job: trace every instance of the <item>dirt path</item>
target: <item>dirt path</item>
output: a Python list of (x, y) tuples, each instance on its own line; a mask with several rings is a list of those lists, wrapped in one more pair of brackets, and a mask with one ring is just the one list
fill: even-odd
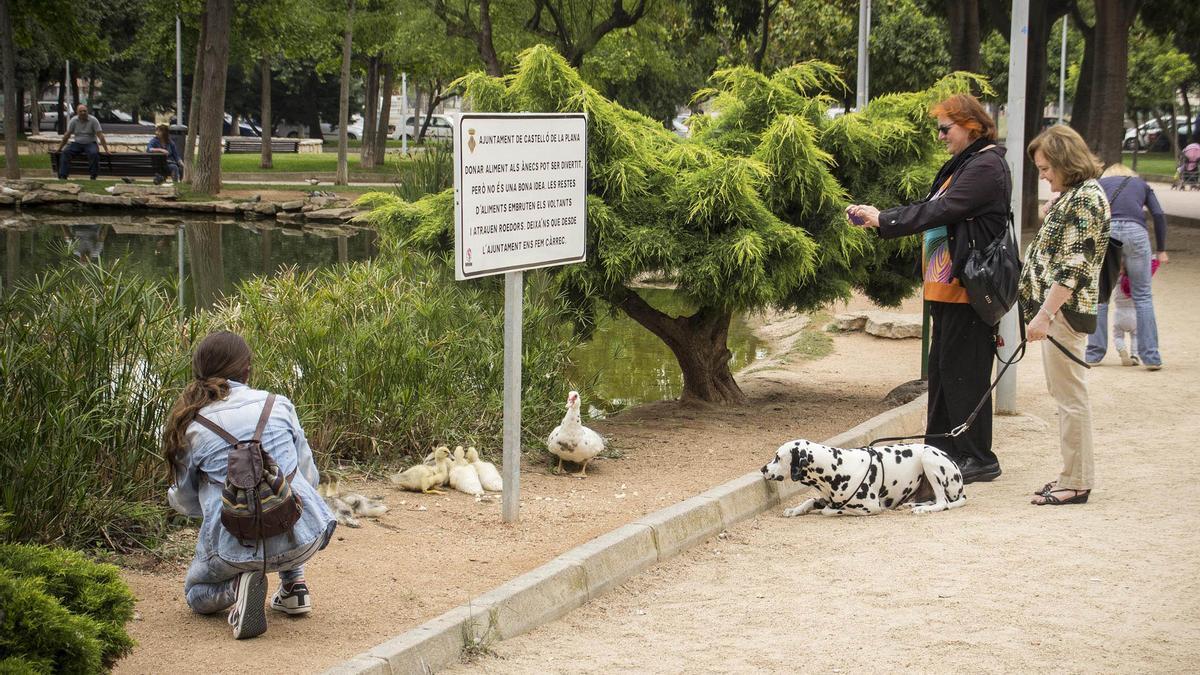
[[(919, 340), (892, 341), (858, 335), (834, 336), (833, 355), (813, 361), (803, 356), (804, 346), (786, 349), (805, 321), (774, 317), (764, 334), (768, 342), (786, 348), (769, 363), (757, 363), (739, 380), (752, 401), (744, 407), (710, 410), (683, 408), (671, 401), (644, 406), (592, 425), (610, 438), (622, 457), (591, 463), (586, 480), (549, 474), (541, 459), (528, 465), (522, 477), (521, 523), (507, 527), (500, 522), (498, 501), (477, 502), (465, 495), (427, 496), (399, 491), (386, 483), (350, 484), (352, 491), (384, 497), (392, 511), (359, 529), (339, 528), (336, 540), (306, 568), (316, 608), (312, 615), (299, 621), (272, 614), (267, 635), (250, 641), (234, 642), (223, 615), (206, 617), (191, 615), (182, 597), (183, 564), (163, 564), (151, 571), (128, 569), (124, 575), (139, 600), (130, 631), (140, 646), (118, 665), (117, 673), (162, 673), (166, 663), (174, 673), (318, 672), (446, 611), (594, 537), (758, 467), (782, 439), (796, 437), (827, 438), (886, 410), (882, 399), (894, 386), (919, 376)], [(495, 458), (499, 449), (484, 449)]]
[(1113, 354), (1089, 375), (1096, 427), (1098, 488), (1086, 506), (1031, 507), (1030, 492), (1054, 476), (1059, 465), (1055, 409), (1045, 390), (1039, 350), (1032, 350), (1020, 372), (1018, 403), (1022, 416), (997, 418), (996, 444), (1005, 474), (994, 483), (969, 485), (967, 508), (921, 517), (899, 512), (863, 519), (782, 518), (777, 508), (635, 578), (613, 592), (528, 635), (492, 647), (500, 656), (453, 668), (452, 672), (525, 673), (848, 672), (889, 670), (927, 672), (1193, 672), (1200, 661), (1200, 552), (1196, 439), (1200, 434), (1200, 386), (1197, 382), (1200, 340), (1194, 328), (1199, 270), (1200, 230), (1172, 230), (1172, 263), (1155, 278), (1155, 295), (1165, 367), (1160, 373), (1121, 367)]

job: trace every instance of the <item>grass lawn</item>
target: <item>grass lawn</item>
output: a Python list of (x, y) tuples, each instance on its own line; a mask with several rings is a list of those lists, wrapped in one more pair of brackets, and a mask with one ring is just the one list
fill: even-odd
[[(1176, 162), (1170, 152), (1157, 152), (1153, 153), (1138, 153), (1137, 170), (1140, 174), (1153, 174), (1163, 176), (1173, 176), (1176, 170)], [(1129, 152), (1123, 152), (1123, 163), (1128, 166), (1132, 166), (1133, 153)]]

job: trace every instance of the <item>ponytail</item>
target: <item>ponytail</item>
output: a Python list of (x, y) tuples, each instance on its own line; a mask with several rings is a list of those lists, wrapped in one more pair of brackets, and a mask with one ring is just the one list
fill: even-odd
[(175, 482), (179, 474), (186, 468), (183, 462), (186, 451), (186, 430), (194, 420), (200, 409), (227, 396), (230, 388), (226, 378), (210, 377), (203, 379), (193, 379), (185, 388), (174, 404), (168, 416), (164, 431), (162, 443), (163, 454), (171, 481)]

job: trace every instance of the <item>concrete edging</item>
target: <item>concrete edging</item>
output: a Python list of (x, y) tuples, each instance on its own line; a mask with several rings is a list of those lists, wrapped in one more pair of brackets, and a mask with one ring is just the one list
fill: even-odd
[[(324, 675), (421, 675), (456, 662), (469, 642), (509, 639), (556, 619), (659, 562), (664, 561), (740, 522), (779, 504), (805, 488), (797, 482), (766, 482), (756, 470), (673, 505), (647, 515), (574, 548), (535, 569), (481, 595), (471, 601), (326, 670)], [(861, 447), (874, 438), (919, 433), (924, 429), (926, 395), (886, 412), (824, 442), (837, 447)]]

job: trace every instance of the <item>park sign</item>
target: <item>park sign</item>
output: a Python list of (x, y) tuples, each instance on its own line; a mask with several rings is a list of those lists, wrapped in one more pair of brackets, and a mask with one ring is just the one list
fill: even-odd
[(463, 113), (456, 119), (454, 135), (455, 199), (455, 267), (458, 280), (585, 261), (586, 257), (587, 123), (586, 113)]

